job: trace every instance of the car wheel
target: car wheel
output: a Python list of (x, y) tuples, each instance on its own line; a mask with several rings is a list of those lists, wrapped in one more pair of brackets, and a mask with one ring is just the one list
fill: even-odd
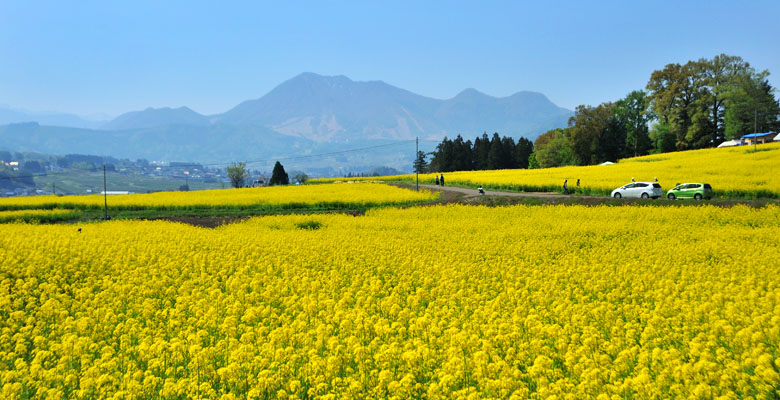
[(614, 198), (619, 199), (623, 196), (619, 193), (615, 193), (614, 196)]
[(676, 198), (676, 197), (673, 193), (669, 193), (671, 194), (668, 194), (667, 198), (670, 200), (675, 200)]
[(642, 193), (641, 197), (643, 198), (641, 199), (648, 199), (649, 197), (650, 196), (646, 193)]
[(694, 199), (696, 200), (700, 200), (702, 199), (702, 195), (698, 193), (696, 195), (695, 193)]

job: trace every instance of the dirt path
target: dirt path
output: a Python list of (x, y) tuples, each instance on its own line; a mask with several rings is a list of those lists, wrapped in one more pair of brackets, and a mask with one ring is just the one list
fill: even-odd
[[(558, 199), (569, 198), (572, 196), (559, 193), (547, 192), (508, 192), (485, 190), (485, 196), (492, 196), (524, 197)], [(461, 193), (469, 197), (481, 196), (476, 189), (471, 189), (453, 186), (447, 186), (427, 185), (421, 184), (420, 186), (428, 189), (435, 190)]]

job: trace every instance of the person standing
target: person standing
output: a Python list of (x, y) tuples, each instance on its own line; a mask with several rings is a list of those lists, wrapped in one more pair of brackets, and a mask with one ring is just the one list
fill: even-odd
[(440, 177), (440, 182), (441, 186), (444, 186), (444, 177), (442, 173)]
[(439, 183), (439, 178), (437, 175), (435, 178), (435, 183), (438, 187)]
[(578, 178), (576, 183), (576, 187), (579, 188), (580, 186), (580, 179)]
[(567, 179), (564, 181), (563, 188), (563, 194), (568, 194), (567, 185), (568, 180)]

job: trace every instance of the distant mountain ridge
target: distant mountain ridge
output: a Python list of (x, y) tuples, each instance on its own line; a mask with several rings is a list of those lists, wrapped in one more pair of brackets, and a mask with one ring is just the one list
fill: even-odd
[(303, 137), (316, 141), (325, 141), (337, 138), (409, 139), (415, 137), (440, 138), (446, 135), (453, 136), (459, 133), (469, 136), (484, 132), (498, 132), (511, 136), (536, 136), (548, 129), (564, 126), (572, 111), (555, 105), (539, 92), (519, 92), (511, 96), (500, 98), (490, 96), (469, 88), (450, 99), (442, 100), (422, 96), (380, 81), (357, 82), (343, 76), (323, 76), (311, 73), (303, 73), (281, 84), (261, 98), (244, 102), (222, 114), (212, 117), (218, 123), (263, 125), (283, 134)]
[(101, 129), (112, 130), (121, 130), (142, 129), (175, 125), (205, 126), (210, 124), (209, 118), (198, 113), (186, 107), (172, 108), (167, 107), (156, 109), (150, 107), (142, 111), (137, 111), (125, 113), (121, 115), (101, 126)]
[(73, 114), (54, 112), (38, 112), (16, 109), (4, 105), (0, 105), (0, 125), (17, 123), (34, 122), (46, 125), (60, 126), (92, 129), (97, 128), (106, 122), (104, 121), (89, 119)]
[(419, 95), (380, 81), (354, 81), (344, 76), (324, 76), (312, 73), (303, 73), (277, 86), (261, 98), (245, 101), (222, 114), (205, 116), (186, 107), (153, 109), (125, 113), (100, 127), (109, 130), (143, 129), (176, 125), (204, 126), (217, 124), (262, 126), (282, 134), (305, 138), (316, 142), (347, 141), (362, 139), (409, 139), (415, 137), (440, 138), (446, 135), (453, 136), (459, 133), (469, 136), (484, 132), (500, 132), (507, 135), (533, 137), (548, 129), (565, 124), (572, 111), (557, 106), (541, 93), (524, 91), (505, 97), (493, 97), (472, 89), (466, 89), (451, 99), (441, 100)]
[[(469, 88), (450, 99), (442, 100), (424, 96), (378, 81), (354, 81), (344, 76), (324, 76), (312, 73), (304, 73), (282, 83), (260, 98), (245, 101), (223, 113), (209, 116), (200, 114), (187, 107), (147, 109), (123, 114), (107, 122), (90, 122), (61, 115), (54, 119), (34, 119), (10, 113), (3, 119), (5, 108), (0, 108), (0, 150), (39, 151), (52, 154), (87, 153), (130, 158), (142, 157), (155, 160), (187, 160), (208, 161), (276, 159), (396, 143), (417, 137), (427, 140), (428, 151), (445, 136), (454, 137), (459, 134), (470, 140), (484, 132), (533, 139), (547, 130), (566, 126), (572, 111), (555, 105), (541, 93), (522, 91), (506, 97), (494, 97)], [(382, 165), (409, 171), (414, 152), (397, 148), (363, 154), (317, 159), (322, 171), (358, 166), (364, 169)], [(29, 122), (2, 126), (10, 123)]]

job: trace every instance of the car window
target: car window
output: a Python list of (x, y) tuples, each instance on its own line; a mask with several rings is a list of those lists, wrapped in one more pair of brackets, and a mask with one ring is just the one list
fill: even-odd
[(692, 188), (696, 189), (701, 187), (701, 185), (699, 184), (692, 184), (691, 187)]
[(645, 183), (637, 183), (636, 186), (639, 187), (646, 187), (649, 185)]
[(685, 189), (689, 189), (692, 188), (692, 185), (690, 184), (686, 184), (681, 188)]
[(634, 188), (635, 186), (635, 184), (631, 183), (633, 184), (628, 184), (623, 187), (626, 189)]
[(657, 183), (653, 183), (653, 187), (656, 188), (661, 188), (661, 185)]
[(711, 190), (712, 188), (710, 184), (704, 184), (704, 188), (706, 189), (710, 189)]

